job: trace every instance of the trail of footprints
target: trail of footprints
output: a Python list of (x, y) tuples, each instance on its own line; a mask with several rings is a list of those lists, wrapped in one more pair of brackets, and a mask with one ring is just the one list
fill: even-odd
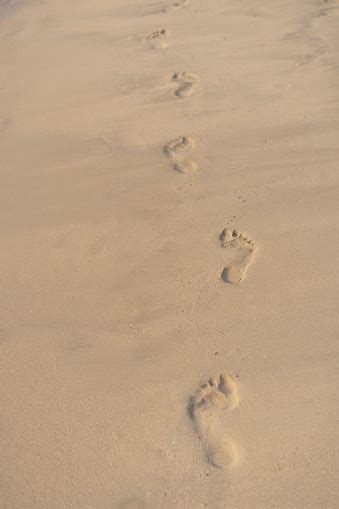
[[(206, 459), (211, 466), (220, 469), (231, 467), (239, 464), (239, 454), (237, 446), (230, 437), (225, 434), (220, 422), (224, 412), (228, 412), (238, 406), (239, 400), (237, 386), (233, 378), (228, 373), (223, 373), (217, 376), (211, 377), (207, 383), (203, 384), (189, 400), (188, 411), (195, 430), (201, 442)], [(221, 280), (232, 285), (239, 285), (244, 281), (256, 254), (256, 245), (254, 240), (245, 233), (226, 226), (220, 234), (221, 247), (228, 250), (228, 261), (221, 273)], [(163, 152), (170, 162), (173, 169), (179, 173), (188, 174), (197, 171), (197, 164), (194, 160), (187, 158), (186, 154), (193, 151), (196, 146), (196, 141), (190, 136), (180, 136), (167, 143), (163, 148)], [(173, 74), (172, 81), (175, 85), (174, 96), (184, 99), (197, 94), (199, 78), (196, 74), (184, 71)], [(159, 49), (167, 48), (169, 32), (164, 28), (148, 34), (147, 39), (154, 48)], [(180, 9), (188, 5), (188, 0), (179, 0), (164, 7), (161, 11), (166, 13), (173, 9)]]

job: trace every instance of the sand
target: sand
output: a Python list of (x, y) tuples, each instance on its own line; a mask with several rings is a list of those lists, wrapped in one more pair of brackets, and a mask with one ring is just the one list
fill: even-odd
[(123, 509), (160, 508), (333, 508), (338, 506), (337, 390), (336, 359), (338, 234), (339, 2), (315, 0), (184, 0), (31, 0), (24, 2), (0, 2), (0, 207), (1, 237), (0, 263), (1, 435), (1, 508), (112, 508)]

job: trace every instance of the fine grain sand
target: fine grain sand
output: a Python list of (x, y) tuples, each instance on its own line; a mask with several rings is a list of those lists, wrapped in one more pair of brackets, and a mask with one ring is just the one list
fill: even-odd
[(0, 1), (0, 6), (0, 225), (0, 345), (1, 445), (0, 504), (1, 508), (162, 509), (338, 508), (338, 437), (336, 431), (336, 363), (338, 234), (339, 0), (48, 0)]

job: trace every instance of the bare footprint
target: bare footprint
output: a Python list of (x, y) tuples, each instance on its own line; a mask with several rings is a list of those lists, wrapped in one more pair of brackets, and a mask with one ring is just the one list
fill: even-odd
[(167, 39), (168, 35), (168, 31), (166, 29), (162, 29), (153, 32), (147, 36), (147, 40), (153, 45), (153, 47), (161, 49), (168, 47), (168, 43)]
[(189, 1), (187, 0), (178, 0), (174, 2), (173, 5), (174, 8), (179, 9), (185, 7), (187, 7), (189, 5)]
[(198, 80), (198, 76), (194, 74), (187, 72), (183, 72), (179, 73), (176, 73), (172, 76), (172, 80), (175, 81), (179, 85), (175, 92), (176, 96), (184, 98), (191, 96), (197, 89), (196, 84)]
[(177, 171), (181, 173), (189, 173), (193, 172), (197, 169), (197, 165), (195, 161), (180, 158), (180, 153), (192, 149), (196, 146), (196, 142), (192, 137), (188, 136), (188, 137), (183, 136), (177, 138), (166, 144), (163, 150), (165, 154), (170, 160), (173, 168)]
[(255, 242), (243, 232), (239, 232), (237, 229), (225, 228), (220, 235), (220, 239), (224, 248), (237, 248), (237, 255), (236, 259), (223, 269), (221, 277), (224, 281), (233, 284), (240, 284), (245, 279), (248, 269), (254, 258), (256, 250)]
[(177, 10), (188, 6), (189, 5), (189, 1), (187, 0), (176, 0), (176, 1), (167, 6), (163, 7), (162, 12), (166, 12), (166, 13), (172, 10)]
[(164, 151), (166, 155), (171, 156), (179, 152), (185, 151), (196, 146), (196, 143), (194, 139), (190, 136), (182, 136), (175, 139), (170, 142), (164, 147)]
[(203, 444), (203, 448), (209, 463), (213, 466), (219, 468), (234, 466), (239, 462), (239, 456), (237, 447), (231, 439), (225, 436), (221, 426), (216, 418), (220, 416), (220, 410), (230, 410), (239, 405), (239, 399), (236, 384), (230, 375), (225, 373), (211, 378), (207, 383), (202, 385), (197, 391), (195, 395), (190, 398), (188, 410), (196, 431)]

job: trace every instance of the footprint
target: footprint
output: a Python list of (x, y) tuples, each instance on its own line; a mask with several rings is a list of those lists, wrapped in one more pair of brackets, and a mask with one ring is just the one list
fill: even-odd
[(167, 39), (168, 35), (168, 31), (166, 29), (162, 29), (153, 32), (147, 36), (147, 40), (150, 41), (153, 46), (153, 47), (163, 49), (161, 48), (166, 48), (168, 45)]
[(175, 92), (176, 96), (185, 98), (191, 96), (197, 89), (196, 84), (198, 80), (198, 76), (188, 72), (183, 72), (181, 73), (176, 73), (172, 76), (172, 80), (179, 84), (179, 85)]
[(189, 4), (188, 0), (178, 0), (174, 2), (173, 6), (175, 9), (179, 9), (185, 7), (187, 7)]
[(182, 160), (179, 153), (195, 148), (196, 144), (195, 140), (189, 136), (188, 137), (182, 136), (184, 137), (179, 137), (173, 140), (166, 145), (165, 144), (164, 151), (165, 154), (170, 160), (173, 168), (177, 171), (181, 173), (189, 173), (193, 172), (197, 169), (197, 165), (195, 161), (189, 160)]
[(177, 10), (188, 6), (189, 5), (189, 1), (187, 0), (177, 0), (170, 5), (165, 6), (162, 10), (162, 12), (166, 13), (174, 9), (175, 10)]
[(236, 384), (230, 375), (225, 373), (211, 378), (207, 383), (202, 385), (197, 391), (195, 395), (190, 398), (188, 410), (196, 431), (203, 445), (204, 452), (209, 463), (216, 468), (221, 468), (235, 466), (239, 461), (239, 456), (237, 447), (231, 439), (224, 435), (222, 428), (218, 422), (217, 418), (220, 417), (220, 410), (230, 410), (239, 405), (239, 399)]
[(254, 241), (244, 233), (235, 229), (225, 228), (220, 235), (220, 239), (224, 248), (238, 248), (238, 256), (236, 260), (224, 268), (221, 275), (222, 280), (233, 284), (240, 284), (245, 279), (248, 269), (254, 258), (256, 250), (256, 246)]
[(179, 152), (185, 151), (196, 146), (196, 142), (195, 141), (192, 137), (188, 136), (187, 137), (183, 136), (175, 139), (168, 143), (164, 148), (166, 155), (171, 156)]

